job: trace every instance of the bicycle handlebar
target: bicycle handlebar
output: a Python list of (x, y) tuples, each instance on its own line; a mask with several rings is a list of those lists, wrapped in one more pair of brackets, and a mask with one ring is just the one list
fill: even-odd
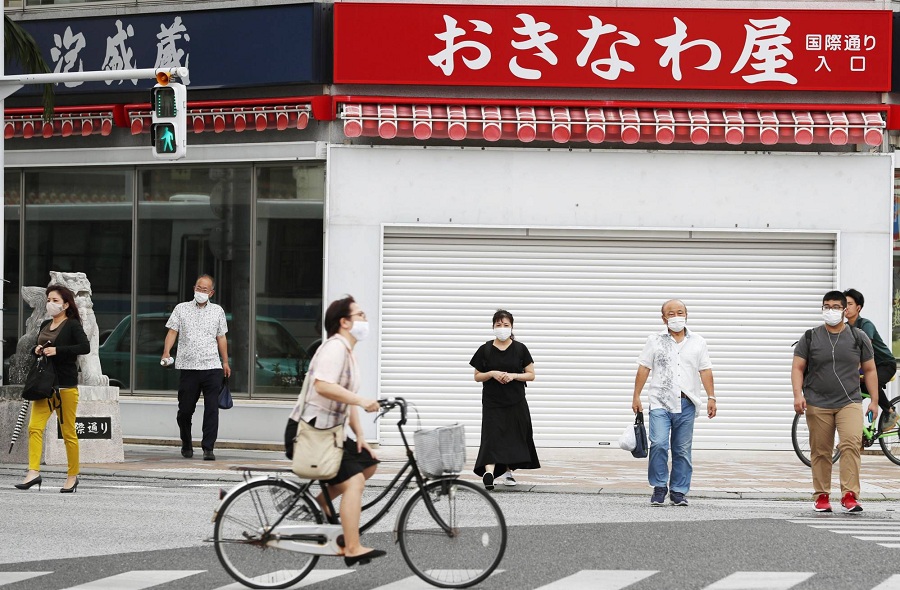
[(405, 425), (407, 421), (407, 403), (405, 399), (401, 397), (394, 398), (390, 398), (377, 400), (382, 409), (379, 415), (379, 417), (383, 416), (392, 409), (399, 406), (401, 410), (401, 418), (399, 422), (400, 425)]

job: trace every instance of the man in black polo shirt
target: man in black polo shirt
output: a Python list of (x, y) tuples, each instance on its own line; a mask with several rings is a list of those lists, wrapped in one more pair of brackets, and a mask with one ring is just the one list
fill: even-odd
[[(873, 322), (860, 316), (865, 301), (862, 293), (854, 289), (848, 289), (843, 292), (847, 299), (847, 306), (845, 312), (845, 316), (849, 325), (863, 330), (870, 339), (873, 345), (879, 392), (878, 404), (886, 414), (884, 430), (891, 430), (897, 426), (900, 416), (890, 405), (890, 401), (885, 391), (886, 384), (892, 380), (897, 370), (897, 362), (890, 349), (885, 343), (879, 334)], [(862, 392), (868, 393), (864, 383), (861, 383)]]

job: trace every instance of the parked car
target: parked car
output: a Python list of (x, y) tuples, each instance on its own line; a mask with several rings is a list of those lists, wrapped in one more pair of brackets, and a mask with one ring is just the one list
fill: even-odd
[[(276, 318), (257, 316), (256, 333), (255, 383), (257, 391), (269, 393), (284, 391), (298, 391), (308, 369), (310, 357), (290, 333)], [(141, 377), (138, 384), (141, 389), (177, 390), (179, 373), (175, 370), (161, 367), (160, 362), (169, 314), (165, 313), (138, 314), (135, 343), (136, 369)], [(129, 359), (132, 336), (132, 318), (129, 314), (103, 340), (99, 347), (99, 356), (104, 375), (108, 376), (112, 385), (127, 388), (131, 386)], [(171, 354), (177, 358), (177, 342)], [(226, 314), (227, 321), (231, 324), (231, 314)], [(229, 332), (229, 351), (232, 346)]]

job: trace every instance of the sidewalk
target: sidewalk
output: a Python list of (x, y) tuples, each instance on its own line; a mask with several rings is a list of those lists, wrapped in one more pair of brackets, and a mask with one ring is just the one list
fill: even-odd
[[(778, 499), (811, 499), (811, 479), (809, 471), (791, 451), (701, 451), (693, 453), (694, 469), (691, 497)], [(628, 452), (615, 449), (564, 448), (544, 448), (538, 450), (542, 465), (540, 470), (516, 472), (517, 487), (497, 486), (497, 492), (586, 493), (649, 495), (651, 491), (646, 478), (646, 459), (633, 459)], [(281, 452), (260, 450), (216, 449), (216, 461), (203, 461), (200, 449), (196, 447), (193, 459), (182, 459), (179, 447), (129, 444), (125, 446), (125, 462), (113, 464), (82, 464), (81, 475), (127, 480), (150, 478), (228, 483), (242, 480), (240, 472), (230, 469), (235, 466), (289, 468), (290, 464)], [(900, 468), (879, 453), (862, 456), (862, 500), (900, 500)], [(382, 447), (376, 451), (384, 462), (370, 484), (386, 484), (402, 465), (404, 458), (402, 447)], [(0, 474), (24, 474), (26, 465), (0, 465)], [(64, 476), (65, 465), (53, 465), (42, 468), (43, 474)], [(838, 469), (835, 465), (833, 491), (838, 492)], [(473, 481), (481, 481), (468, 470), (461, 477)], [(470, 465), (477, 453), (477, 449), (467, 448)]]

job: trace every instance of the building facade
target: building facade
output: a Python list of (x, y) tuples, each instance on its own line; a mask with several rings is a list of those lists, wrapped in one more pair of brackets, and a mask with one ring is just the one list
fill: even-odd
[[(275, 441), (319, 334), (323, 304), (351, 292), (369, 314), (373, 336), (358, 348), (368, 394), (409, 397), (417, 406), (424, 426), (462, 421), (473, 444), (480, 429), (480, 387), (472, 381), (471, 354), (491, 336), (490, 317), (500, 307), (516, 315), (515, 334), (532, 349), (538, 377), (528, 390), (538, 446), (590, 446), (614, 440), (629, 419), (635, 360), (648, 333), (662, 329), (658, 306), (672, 296), (687, 301), (690, 325), (708, 339), (721, 401), (718, 420), (697, 425), (697, 445), (704, 448), (789, 448), (791, 418), (789, 374), (792, 342), (819, 320), (821, 294), (854, 286), (866, 295), (866, 313), (884, 334), (891, 334), (894, 167), (891, 144), (891, 3), (860, 1), (825, 7), (813, 2), (698, 3), (690, 8), (628, 8), (612, 2), (391, 3), (181, 2), (176, 11), (152, 2), (33, 6), (28, 2), (13, 14), (61, 70), (188, 65), (189, 157), (175, 164), (153, 160), (146, 131), (149, 119), (147, 84), (128, 81), (58, 90), (59, 118), (49, 126), (39, 122), (38, 94), (19, 94), (6, 101), (5, 251), (4, 340), (13, 342), (30, 312), (19, 300), (17, 287), (46, 283), (48, 270), (81, 270), (91, 278), (98, 321), (108, 336), (100, 352), (105, 372), (122, 386), (125, 436), (173, 437), (174, 374), (158, 367), (165, 316), (204, 271), (217, 277), (217, 298), (230, 314), (238, 413), (222, 427), (221, 438)], [(367, 424), (369, 436), (384, 444), (397, 444), (393, 429)]]

